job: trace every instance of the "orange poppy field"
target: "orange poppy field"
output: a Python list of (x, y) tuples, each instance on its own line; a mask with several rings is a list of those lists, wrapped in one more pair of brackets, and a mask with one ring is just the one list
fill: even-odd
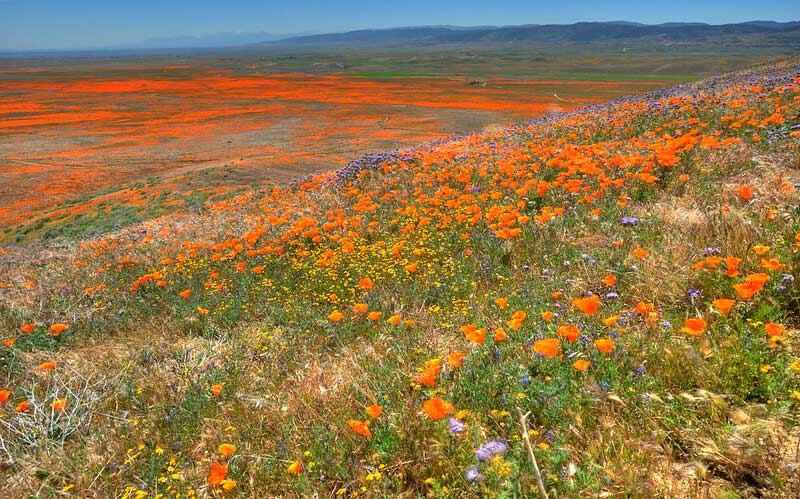
[(254, 73), (254, 69), (114, 65), (104, 74), (68, 68), (2, 72), (2, 219), (9, 242), (0, 246), (0, 468), (6, 497), (157, 499), (234, 498), (487, 498), (781, 499), (800, 497), (800, 249), (800, 57), (794, 56), (712, 78), (676, 85), (499, 79), (477, 82), (455, 77), (382, 77)]
[(507, 124), (546, 113), (564, 111), (663, 86), (663, 82), (532, 81), (499, 79), (473, 84), (463, 77), (371, 77), (303, 74), (272, 74), (249, 65), (207, 64), (161, 65), (107, 65), (91, 69), (56, 66), (35, 70), (11, 67), (0, 70), (0, 222), (5, 240), (31, 240), (44, 234), (82, 236), (103, 230), (88, 222), (101, 214), (110, 228), (159, 215), (188, 205), (197, 205), (252, 185), (285, 181), (309, 173), (340, 167), (361, 154), (407, 146), (490, 125)]

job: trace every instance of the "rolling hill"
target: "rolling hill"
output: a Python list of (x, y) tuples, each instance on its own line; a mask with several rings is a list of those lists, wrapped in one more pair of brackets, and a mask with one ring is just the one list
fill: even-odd
[[(660, 498), (691, 497), (788, 498), (800, 489), (798, 453), (800, 392), (800, 211), (800, 60), (794, 59), (539, 118), (510, 127), (463, 134), (411, 148), (364, 156), (337, 170), (249, 190), (194, 210), (181, 211), (79, 243), (0, 250), (0, 456), (6, 497), (368, 497), (603, 497)], [(632, 28), (604, 26), (606, 37)]]

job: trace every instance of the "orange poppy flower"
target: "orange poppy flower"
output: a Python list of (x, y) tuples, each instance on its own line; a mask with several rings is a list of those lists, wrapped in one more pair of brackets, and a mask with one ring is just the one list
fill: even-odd
[(766, 254), (771, 248), (770, 246), (764, 245), (754, 245), (752, 249), (758, 256), (762, 256)]
[(754, 198), (754, 194), (752, 190), (749, 185), (746, 184), (741, 186), (735, 190), (736, 194), (743, 200), (748, 201)]
[(502, 309), (506, 308), (508, 304), (508, 301), (506, 297), (502, 297), (495, 299), (495, 303), (498, 307)]
[(766, 259), (761, 259), (760, 266), (764, 269), (770, 271), (775, 271), (781, 269), (787, 265), (780, 263), (780, 261), (774, 258), (768, 260)]
[(554, 314), (554, 312), (550, 311), (545, 311), (540, 313), (541, 318), (545, 321), (549, 321), (553, 318)]
[(34, 323), (31, 323), (20, 326), (19, 329), (22, 333), (28, 334), (32, 333), (35, 329), (36, 325)]
[(223, 489), (227, 491), (233, 490), (232, 489), (236, 486), (238, 482), (236, 480), (228, 479), (224, 479), (221, 484)]
[(228, 465), (224, 463), (214, 462), (211, 466), (209, 475), (208, 480), (208, 485), (220, 485), (226, 477), (228, 473)]
[(54, 369), (56, 364), (55, 361), (45, 361), (38, 366), (38, 369), (45, 370), (52, 370)]
[(2, 389), (1, 391), (0, 389), (0, 404), (5, 404), (9, 399), (11, 394), (12, 394), (11, 390), (6, 389)]
[(178, 293), (178, 294), (181, 298), (188, 299), (191, 295), (191, 291), (190, 289), (186, 289)]
[(517, 310), (513, 315), (511, 319), (506, 322), (506, 323), (512, 330), (517, 331), (521, 326), (523, 322), (527, 316), (526, 312), (521, 310)]
[(602, 281), (605, 285), (609, 287), (613, 287), (616, 283), (617, 278), (616, 277), (616, 276), (610, 274), (610, 275), (605, 276), (602, 280)]
[(480, 345), (484, 344), (485, 341), (486, 329), (480, 328), (480, 329), (474, 324), (470, 324), (461, 326), (460, 331), (464, 334), (466, 339), (471, 342)]
[(580, 329), (576, 326), (572, 325), (562, 325), (557, 330), (557, 334), (568, 340), (570, 342), (576, 341), (580, 333)]
[(416, 262), (412, 262), (414, 263), (409, 264), (404, 267), (407, 272), (413, 273), (417, 271), (418, 269), (418, 263)]
[(495, 332), (493, 336), (493, 340), (496, 342), (501, 342), (507, 339), (508, 336), (502, 328), (498, 328)]
[(401, 317), (398, 313), (394, 315), (390, 316), (391, 317), (386, 321), (392, 325), (397, 326), (401, 321)]
[(221, 393), (223, 388), (221, 384), (215, 384), (211, 385), (210, 390), (211, 394), (217, 397), (219, 397)]
[(723, 298), (719, 298), (712, 301), (712, 306), (718, 311), (722, 314), (727, 314), (735, 304), (736, 302), (735, 300)]
[(552, 298), (557, 300), (558, 299), (562, 296), (562, 292), (560, 291), (555, 291), (551, 293), (551, 296)]
[(51, 405), (53, 409), (57, 412), (62, 412), (66, 409), (67, 405), (67, 399), (58, 399), (53, 401)]
[(61, 334), (67, 327), (66, 324), (60, 323), (55, 323), (50, 326), (49, 331), (53, 336), (57, 336)]
[(430, 417), (435, 420), (439, 420), (443, 418), (452, 411), (452, 405), (448, 402), (444, 401), (439, 397), (424, 401), (422, 410)]
[(369, 313), (367, 317), (370, 321), (374, 321), (378, 320), (382, 316), (382, 312), (380, 311), (374, 311)]
[(638, 259), (642, 260), (648, 255), (647, 251), (639, 247), (638, 247), (633, 251), (634, 257), (635, 255)]
[(575, 299), (572, 303), (574, 307), (581, 311), (586, 315), (591, 316), (595, 313), (597, 309), (600, 304), (600, 299), (598, 295), (593, 294), (592, 296), (581, 298)]
[(365, 411), (369, 417), (373, 419), (377, 419), (382, 413), (383, 409), (380, 405), (376, 404), (372, 404), (365, 409)]
[(237, 449), (235, 445), (227, 443), (223, 443), (218, 447), (218, 451), (224, 459), (233, 454)]
[(538, 353), (546, 357), (551, 358), (555, 357), (558, 355), (560, 347), (560, 341), (555, 338), (547, 338), (540, 340), (536, 341), (532, 346), (533, 350)]
[(344, 317), (344, 314), (338, 311), (335, 311), (328, 315), (328, 319), (333, 322), (337, 322), (341, 321)]
[(374, 284), (371, 278), (367, 277), (366, 277), (359, 279), (358, 284), (361, 289), (366, 290), (372, 289)]
[(700, 318), (690, 318), (685, 321), (684, 325), (680, 331), (690, 336), (701, 336), (704, 332), (706, 328), (706, 323), (704, 319)]
[(739, 297), (746, 300), (750, 298), (761, 289), (770, 278), (768, 274), (761, 273), (747, 275), (742, 283), (734, 284), (733, 287)]
[(573, 368), (579, 371), (584, 372), (591, 366), (591, 362), (585, 359), (577, 359), (572, 365)]
[(287, 472), (293, 474), (298, 474), (302, 471), (303, 467), (301, 461), (297, 460), (293, 462), (287, 467)]
[(359, 314), (363, 314), (367, 312), (368, 308), (368, 304), (364, 303), (358, 303), (353, 306), (354, 313)]
[(361, 421), (352, 419), (348, 420), (348, 424), (352, 430), (366, 438), (371, 438), (372, 434), (369, 428), (370, 422), (369, 420)]
[(786, 332), (786, 328), (782, 325), (775, 323), (770, 322), (764, 325), (764, 328), (769, 337), (779, 337), (783, 336)]
[(16, 340), (15, 338), (8, 338), (3, 341), (4, 346), (9, 347), (11, 347), (15, 344)]
[(619, 315), (612, 315), (602, 320), (603, 324), (607, 326), (612, 326), (616, 324), (620, 317)]
[(202, 316), (208, 315), (209, 311), (206, 309), (200, 306), (199, 305), (196, 309), (198, 314)]
[(430, 361), (426, 362), (427, 367), (415, 377), (415, 381), (426, 386), (432, 387), (436, 386), (437, 380), (440, 373), (440, 366), (438, 362), (434, 363)]
[(595, 345), (598, 349), (600, 351), (604, 353), (610, 353), (614, 346), (614, 340), (610, 338), (602, 338), (595, 340)]
[(742, 259), (737, 257), (732, 256), (728, 256), (724, 258), (724, 262), (726, 266), (726, 275), (729, 277), (735, 277), (739, 274), (738, 269), (738, 265), (741, 263)]
[(462, 361), (465, 356), (464, 352), (454, 352), (456, 353), (449, 354), (447, 358), (449, 365), (453, 367), (462, 367)]
[(24, 400), (17, 404), (16, 408), (15, 406), (15, 411), (18, 412), (27, 412), (31, 403), (28, 400)]

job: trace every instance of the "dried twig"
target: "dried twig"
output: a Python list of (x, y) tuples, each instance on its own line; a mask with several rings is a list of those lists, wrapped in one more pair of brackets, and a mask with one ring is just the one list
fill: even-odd
[(545, 499), (549, 499), (543, 483), (540, 471), (533, 449), (528, 433), (527, 418), (530, 413), (523, 414), (521, 410), (517, 406), (517, 411), (519, 415), (519, 419), (525, 444), (532, 462), (534, 474), (534, 478), (541, 496)]
[[(102, 398), (107, 386), (107, 378), (103, 377), (91, 379), (74, 372), (60, 375), (50, 375), (42, 386), (33, 386), (22, 389), (29, 404), (28, 411), (12, 413), (8, 418), (0, 418), (0, 445), (7, 455), (8, 460), (12, 463), (12, 451), (19, 448), (34, 449), (63, 448), (64, 442), (74, 434), (90, 426), (96, 405)], [(57, 412), (51, 403), (58, 399), (66, 399), (67, 407)]]

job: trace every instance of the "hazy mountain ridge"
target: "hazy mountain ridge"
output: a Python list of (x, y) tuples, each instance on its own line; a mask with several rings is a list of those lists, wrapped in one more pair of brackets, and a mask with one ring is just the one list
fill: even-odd
[(582, 22), (566, 25), (555, 24), (547, 25), (530, 24), (517, 26), (468, 28), (456, 29), (446, 26), (430, 26), (356, 30), (342, 33), (333, 33), (295, 37), (257, 44), (266, 47), (290, 47), (295, 46), (379, 44), (385, 46), (401, 44), (412, 45), (507, 43), (575, 43), (608, 42), (651, 38), (672, 41), (706, 40), (710, 38), (734, 35), (762, 35), (772, 36), (795, 32), (800, 28), (800, 21), (785, 22), (763, 21), (751, 21), (737, 24), (711, 25), (702, 23), (674, 22), (655, 25), (647, 25), (623, 21), (606, 22)]
[(717, 41), (725, 37), (741, 35), (761, 37), (766, 41), (785, 41), (786, 36), (794, 37), (800, 30), (800, 20), (784, 22), (757, 20), (731, 24), (715, 25), (699, 22), (669, 22), (653, 25), (621, 20), (604, 22), (579, 22), (571, 24), (538, 24), (465, 26), (443, 25), (410, 26), (374, 29), (361, 29), (342, 32), (277, 34), (263, 31), (238, 33), (226, 32), (158, 37), (115, 46), (60, 49), (22, 50), (0, 49), (0, 53), (48, 52), (76, 52), (185, 49), (194, 50), (244, 48), (359, 47), (367, 45), (374, 48), (460, 44), (533, 43), (595, 43), (646, 40), (665, 42)]

